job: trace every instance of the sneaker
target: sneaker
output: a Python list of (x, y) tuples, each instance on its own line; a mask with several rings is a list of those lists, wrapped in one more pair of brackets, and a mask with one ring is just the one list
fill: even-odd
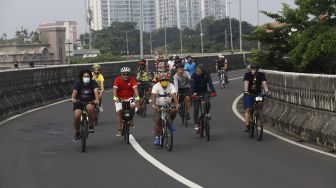
[(149, 99), (149, 103), (153, 102), (151, 101), (153, 100)]
[(99, 109), (100, 112), (103, 112), (103, 106), (100, 106)]
[(95, 126), (90, 126), (89, 129), (89, 133), (94, 133), (95, 132), (94, 127)]
[(73, 140), (74, 142), (78, 142), (80, 139), (80, 133), (78, 132), (76, 132), (74, 137)]
[(156, 136), (154, 141), (154, 145), (159, 146), (160, 144), (160, 137), (158, 136)]
[(122, 129), (119, 129), (116, 134), (117, 137), (121, 137), (123, 134), (122, 133)]
[(189, 120), (191, 119), (190, 114), (191, 113), (186, 113), (186, 119)]
[(136, 115), (137, 113), (139, 115), (141, 111), (139, 108), (135, 108)]
[(195, 125), (195, 128), (194, 129), (196, 133), (198, 133), (200, 128), (199, 125)]

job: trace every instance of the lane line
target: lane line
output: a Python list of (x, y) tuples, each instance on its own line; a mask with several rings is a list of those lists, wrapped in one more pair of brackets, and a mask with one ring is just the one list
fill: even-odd
[(168, 167), (164, 165), (144, 150), (132, 135), (130, 135), (130, 142), (134, 149), (145, 159), (160, 170), (176, 180), (185, 185), (192, 188), (201, 188), (203, 187), (189, 180), (172, 170)]
[[(281, 140), (299, 147), (324, 155), (334, 158), (336, 158), (336, 155), (323, 151), (320, 150), (312, 147), (301, 144), (286, 138), (270, 131), (264, 128), (264, 132), (268, 134)], [(242, 94), (238, 96), (233, 103), (232, 108), (233, 111), (238, 118), (244, 122), (245, 122), (245, 118), (240, 114), (237, 108), (237, 105), (239, 101), (243, 96), (243, 94)]]

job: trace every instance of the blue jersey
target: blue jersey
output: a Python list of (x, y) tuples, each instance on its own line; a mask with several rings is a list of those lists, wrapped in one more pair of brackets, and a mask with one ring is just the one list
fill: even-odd
[(192, 63), (188, 64), (190, 63), (186, 63), (184, 66), (184, 69), (189, 72), (190, 75), (193, 75), (196, 71), (196, 65), (193, 61)]

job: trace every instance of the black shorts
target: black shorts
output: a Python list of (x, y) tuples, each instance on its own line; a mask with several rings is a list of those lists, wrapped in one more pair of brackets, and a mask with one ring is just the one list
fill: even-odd
[(180, 88), (178, 89), (179, 101), (180, 103), (185, 100), (183, 99), (187, 96), (191, 96), (191, 93), (190, 88)]
[(150, 87), (151, 89), (151, 84), (150, 84), (147, 82), (142, 82), (136, 87), (138, 88), (139, 96), (140, 97), (142, 98), (144, 93), (146, 93), (149, 89)]
[(84, 105), (81, 103), (74, 103), (73, 106), (73, 111), (78, 110), (83, 110), (84, 109)]

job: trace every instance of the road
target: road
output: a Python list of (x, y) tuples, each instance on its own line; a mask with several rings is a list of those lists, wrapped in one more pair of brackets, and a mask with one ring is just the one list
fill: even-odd
[[(96, 129), (96, 133), (89, 136), (87, 153), (80, 153), (80, 143), (73, 143), (72, 116), (72, 105), (68, 103), (63, 103), (39, 110), (17, 118), (5, 124), (0, 127), (0, 188), (43, 188), (76, 187), (86, 188), (93, 187), (187, 187), (147, 161), (130, 145), (125, 144), (120, 137), (115, 137), (115, 114), (111, 93), (106, 93), (104, 97), (104, 111), (101, 115), (99, 125)], [(180, 117), (176, 119), (177, 128), (173, 152), (168, 152), (153, 146), (153, 131), (152, 112), (144, 119), (137, 117), (135, 121), (136, 127), (133, 136), (143, 149), (160, 162), (190, 181), (202, 187), (244, 187), (267, 187), (278, 188), (319, 187), (332, 188), (336, 186), (336, 159), (292, 145), (266, 134), (261, 143), (249, 138), (244, 132), (244, 123), (232, 112), (232, 103), (241, 92), (242, 80), (237, 79), (230, 82), (230, 87), (222, 90), (217, 87), (218, 97), (212, 99), (212, 135), (210, 143), (194, 134), (192, 123), (188, 128), (182, 127)], [(242, 71), (231, 72), (230, 78), (237, 78), (242, 76)]]

